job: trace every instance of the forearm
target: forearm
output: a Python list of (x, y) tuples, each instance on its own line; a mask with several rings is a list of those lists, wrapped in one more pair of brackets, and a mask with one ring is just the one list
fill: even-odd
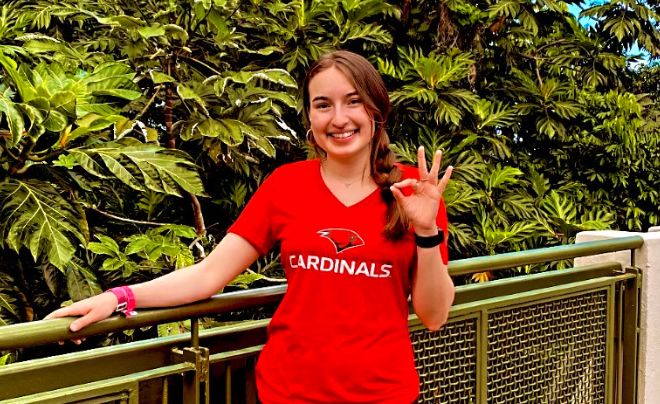
[[(220, 243), (203, 261), (187, 268), (181, 269), (148, 282), (130, 286), (135, 298), (136, 307), (159, 307), (179, 305), (207, 298), (224, 287), (229, 282), (258, 258), (259, 253), (251, 244), (241, 237), (230, 233)], [(90, 324), (104, 319), (112, 315), (118, 302), (118, 297), (113, 293), (101, 293), (101, 294), (76, 302), (69, 306), (57, 310), (49, 314), (45, 319), (72, 316), (82, 316), (71, 323), (70, 327), (71, 331), (76, 332)]]
[(258, 257), (258, 252), (246, 241), (240, 237), (229, 233), (214, 250), (211, 254), (202, 261), (189, 267), (181, 269), (147, 282), (131, 286), (138, 307), (162, 307), (180, 305), (204, 299), (218, 292), (243, 271)]
[(440, 252), (438, 248), (423, 248), (417, 247), (417, 266), (414, 271), (412, 285), (412, 301), (415, 312), (425, 326), (431, 330), (437, 330), (446, 323), (449, 311), (454, 299), (454, 287), (453, 282), (448, 273), (447, 265), (443, 261)]
[(208, 270), (204, 270), (203, 262), (175, 271), (147, 282), (130, 286), (135, 296), (136, 303), (137, 307), (159, 307), (174, 306), (188, 303), (203, 299), (208, 297), (224, 287), (223, 284), (213, 279), (213, 274), (209, 274)]

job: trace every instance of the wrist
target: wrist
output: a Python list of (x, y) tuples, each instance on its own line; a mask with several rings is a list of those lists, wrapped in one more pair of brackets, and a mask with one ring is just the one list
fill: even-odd
[(114, 311), (121, 313), (126, 317), (130, 317), (138, 313), (135, 312), (136, 304), (135, 297), (132, 290), (127, 286), (119, 286), (121, 287), (110, 288), (107, 292), (112, 294), (116, 297), (117, 301), (117, 305)]
[(427, 235), (418, 234), (415, 230), (415, 243), (418, 248), (435, 248), (439, 246), (444, 240), (444, 233), (441, 229), (437, 228), (435, 230), (435, 234)]
[(414, 227), (414, 233), (419, 236), (424, 237), (435, 236), (439, 233), (440, 229), (439, 230), (437, 226), (432, 226), (428, 227)]

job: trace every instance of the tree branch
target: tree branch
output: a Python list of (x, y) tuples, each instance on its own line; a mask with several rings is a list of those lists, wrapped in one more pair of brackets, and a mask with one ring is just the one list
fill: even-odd
[(49, 152), (43, 155), (35, 154), (31, 154), (27, 156), (27, 159), (31, 161), (38, 162), (42, 162), (58, 156), (64, 153), (66, 151), (64, 150), (58, 150), (53, 152)]
[(141, 111), (136, 115), (135, 120), (139, 120), (146, 112), (150, 106), (154, 101), (156, 97), (159, 93), (163, 86), (163, 84), (161, 84), (155, 89), (154, 93), (150, 99), (147, 102)]
[(217, 75), (221, 75), (223, 73), (203, 62), (192, 57), (184, 55), (185, 54), (177, 54), (177, 57), (179, 57), (196, 63), (204, 67), (213, 73)]
[[(173, 128), (173, 111), (174, 99), (175, 95), (169, 82), (165, 87), (165, 104), (164, 113), (165, 125), (167, 133), (167, 147), (171, 149), (176, 149), (176, 139)], [(204, 236), (206, 234), (206, 230), (201, 205), (198, 199), (194, 194), (187, 192), (188, 198), (190, 199), (192, 206), (195, 225), (195, 230), (198, 237)], [(171, 60), (167, 59), (166, 72), (171, 73)]]
[[(287, 282), (287, 279), (283, 278), (274, 278), (268, 277), (264, 275), (260, 274), (263, 278), (264, 279), (270, 282), (283, 283)], [(246, 271), (251, 274), (256, 274), (258, 273), (253, 270), (252, 270), (249, 268), (247, 268)]]
[(191, 203), (193, 207), (195, 226), (196, 233), (199, 238), (205, 235), (206, 231), (203, 214), (202, 213), (201, 205), (197, 197), (193, 193), (188, 193)]

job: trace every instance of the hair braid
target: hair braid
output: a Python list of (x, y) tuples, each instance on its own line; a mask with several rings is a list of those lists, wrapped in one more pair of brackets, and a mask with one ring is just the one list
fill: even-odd
[(381, 195), (387, 206), (387, 222), (384, 229), (384, 234), (387, 239), (394, 240), (399, 239), (405, 235), (409, 226), (407, 218), (395, 199), (390, 189), (391, 185), (401, 180), (402, 174), (401, 170), (395, 165), (396, 160), (395, 155), (389, 148), (389, 137), (382, 127), (374, 136), (375, 141), (372, 145), (372, 168), (371, 166), (372, 177), (381, 190)]

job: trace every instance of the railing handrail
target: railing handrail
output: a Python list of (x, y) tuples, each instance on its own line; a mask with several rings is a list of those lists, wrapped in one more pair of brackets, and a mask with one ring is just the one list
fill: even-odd
[[(42, 345), (59, 341), (124, 330), (192, 318), (198, 318), (210, 314), (217, 314), (279, 302), (286, 291), (287, 284), (243, 291), (219, 294), (205, 300), (177, 307), (153, 309), (142, 309), (137, 316), (129, 318), (114, 316), (91, 325), (76, 333), (69, 332), (69, 326), (74, 318), (64, 318), (23, 323), (0, 327), (0, 350), (5, 350)], [(496, 270), (531, 264), (638, 248), (644, 243), (642, 236), (629, 236), (621, 238), (550, 247), (464, 259), (450, 262), (449, 267), (450, 274), (454, 276), (489, 270)]]
[(519, 266), (600, 254), (639, 248), (644, 244), (643, 236), (627, 236), (625, 237), (548, 247), (505, 253), (489, 256), (483, 256), (464, 259), (450, 262), (449, 267), (450, 275), (454, 276), (463, 275), (490, 270), (506, 269)]

